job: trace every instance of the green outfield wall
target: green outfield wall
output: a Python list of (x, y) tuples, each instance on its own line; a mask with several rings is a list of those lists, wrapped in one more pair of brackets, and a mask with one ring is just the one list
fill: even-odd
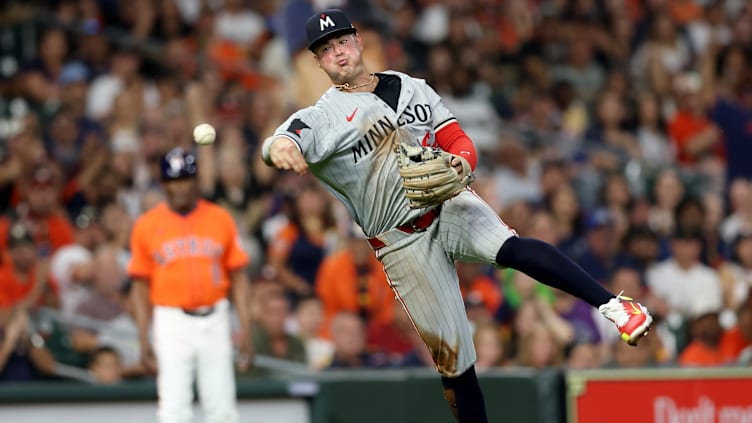
[[(279, 413), (291, 407), (304, 404), (307, 411), (300, 419), (300, 423), (452, 423), (438, 375), (430, 370), (410, 371), (346, 371), (328, 372), (306, 377), (272, 377), (242, 379), (238, 380), (238, 394), (241, 411), (241, 421), (255, 423), (279, 422), (296, 423), (291, 416), (282, 421)], [(137, 419), (141, 422), (152, 421), (155, 408), (156, 390), (153, 381), (131, 382), (116, 386), (96, 386), (61, 380), (18, 384), (0, 384), (0, 421), (8, 421), (13, 416), (23, 416), (23, 423), (36, 423), (34, 414), (57, 415), (56, 423), (76, 420), (75, 415), (86, 416), (96, 421), (91, 413), (102, 413), (103, 422), (116, 423)], [(564, 403), (563, 376), (558, 371), (536, 372), (527, 369), (495, 371), (480, 378), (484, 391), (491, 421), (542, 423), (561, 422), (565, 416)]]

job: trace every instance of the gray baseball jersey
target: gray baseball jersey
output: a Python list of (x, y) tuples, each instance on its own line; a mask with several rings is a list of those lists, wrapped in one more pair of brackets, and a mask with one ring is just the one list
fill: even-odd
[(339, 199), (344, 203), (368, 237), (378, 237), (386, 246), (377, 250), (377, 256), (383, 264), (391, 285), (431, 352), (439, 372), (448, 376), (460, 375), (475, 362), (475, 352), (454, 265), (456, 259), (493, 263), (500, 247), (514, 232), (501, 221), (496, 213), (469, 189), (443, 204), (440, 215), (425, 232), (407, 234), (394, 228), (411, 221), (427, 211), (409, 209), (402, 187), (394, 145), (399, 140), (430, 146), (436, 144), (435, 133), (443, 127), (455, 121), (453, 114), (445, 107), (437, 93), (423, 81), (398, 72), (388, 71), (381, 74), (399, 77), (400, 89), (393, 105), (371, 92), (344, 92), (330, 88), (314, 106), (303, 109), (290, 116), (264, 145), (264, 158), (268, 161), (270, 141), (278, 137), (287, 137), (298, 145), (312, 173)]
[(289, 138), (298, 144), (312, 172), (349, 210), (366, 235), (373, 236), (411, 220), (426, 211), (409, 209), (401, 187), (396, 158), (390, 136), (397, 129), (403, 139), (432, 146), (435, 141), (433, 132), (441, 126), (454, 121), (454, 116), (444, 107), (435, 91), (423, 81), (397, 72), (383, 72), (400, 77), (402, 84), (396, 111), (372, 93), (343, 92), (331, 87), (315, 105), (296, 112), (276, 130), (275, 135)]

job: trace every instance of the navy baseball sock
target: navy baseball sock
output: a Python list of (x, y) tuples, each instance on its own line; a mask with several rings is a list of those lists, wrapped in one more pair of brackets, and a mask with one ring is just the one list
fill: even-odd
[(596, 307), (608, 302), (614, 295), (606, 289), (577, 264), (552, 245), (536, 239), (528, 238), (512, 237), (503, 244), (496, 256), (496, 261), (499, 265), (521, 271), (531, 277), (540, 282), (561, 290), (579, 298)]
[(486, 412), (484, 398), (473, 366), (456, 378), (451, 378), (442, 376), (441, 380), (445, 391), (445, 398), (449, 403), (452, 410), (460, 423), (488, 423)]

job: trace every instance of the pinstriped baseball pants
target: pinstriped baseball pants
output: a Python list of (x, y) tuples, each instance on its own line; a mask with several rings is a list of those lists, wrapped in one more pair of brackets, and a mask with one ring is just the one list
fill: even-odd
[(407, 234), (395, 229), (377, 236), (386, 246), (377, 250), (377, 256), (383, 265), (393, 290), (431, 352), (438, 371), (444, 376), (458, 376), (475, 363), (476, 355), (454, 264), (455, 260), (495, 264), (496, 255), (502, 244), (516, 233), (502, 221), (496, 212), (470, 189), (444, 203), (439, 217), (424, 232)]

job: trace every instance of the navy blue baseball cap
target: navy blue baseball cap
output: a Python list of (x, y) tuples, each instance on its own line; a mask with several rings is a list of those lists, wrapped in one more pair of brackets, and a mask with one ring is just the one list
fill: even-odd
[(160, 165), (161, 171), (161, 177), (163, 181), (175, 180), (179, 179), (196, 177), (197, 171), (197, 163), (196, 156), (191, 152), (179, 147), (171, 150), (162, 157)]
[(589, 231), (608, 226), (613, 224), (614, 220), (612, 215), (610, 211), (606, 208), (597, 208), (586, 215), (584, 224), (585, 230)]
[(67, 64), (63, 67), (59, 77), (60, 84), (65, 85), (71, 84), (79, 82), (85, 82), (89, 79), (90, 74), (89, 70), (87, 66), (81, 62), (76, 61)]
[(328, 9), (317, 13), (308, 18), (305, 25), (308, 44), (308, 49), (313, 51), (315, 46), (319, 43), (330, 37), (337, 36), (349, 33), (356, 33), (357, 31), (343, 11), (339, 9)]

